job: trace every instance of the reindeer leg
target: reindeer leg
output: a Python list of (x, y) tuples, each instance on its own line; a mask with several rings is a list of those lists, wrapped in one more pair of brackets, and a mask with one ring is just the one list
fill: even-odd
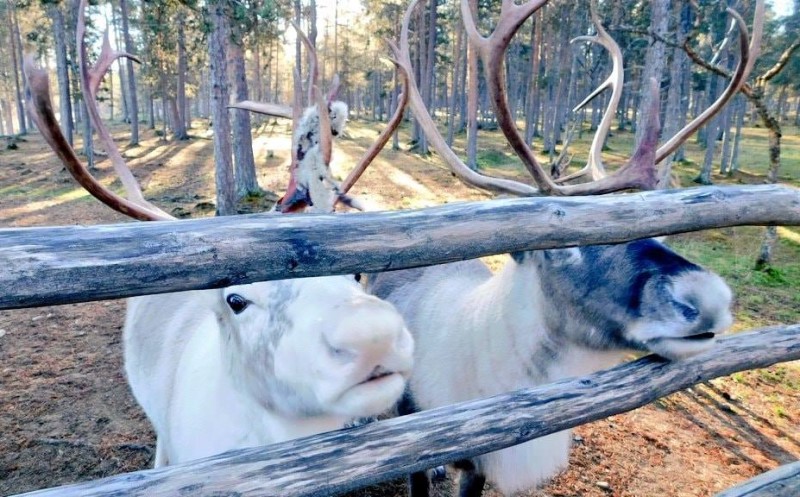
[(408, 480), (409, 497), (430, 497), (430, 479), (425, 471), (410, 473)]
[(457, 469), (461, 470), (459, 482), (459, 488), (458, 497), (481, 497), (486, 480), (485, 476), (479, 472), (472, 461), (468, 460), (463, 460), (453, 463)]

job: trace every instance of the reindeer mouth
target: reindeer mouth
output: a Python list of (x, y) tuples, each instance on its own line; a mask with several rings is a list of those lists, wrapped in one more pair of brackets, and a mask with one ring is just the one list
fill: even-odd
[(705, 332), (697, 334), (683, 337), (682, 338), (683, 340), (694, 341), (700, 341), (714, 339), (716, 335), (712, 332)]
[(387, 370), (381, 366), (376, 366), (367, 378), (358, 384), (359, 386), (379, 381), (385, 378), (398, 374), (397, 372)]

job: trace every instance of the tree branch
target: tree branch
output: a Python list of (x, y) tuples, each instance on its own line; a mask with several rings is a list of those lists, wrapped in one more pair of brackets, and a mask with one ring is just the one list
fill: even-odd
[(769, 81), (777, 75), (783, 69), (790, 59), (794, 51), (800, 47), (800, 36), (782, 53), (779, 59), (774, 66), (766, 71), (756, 79), (764, 84)]

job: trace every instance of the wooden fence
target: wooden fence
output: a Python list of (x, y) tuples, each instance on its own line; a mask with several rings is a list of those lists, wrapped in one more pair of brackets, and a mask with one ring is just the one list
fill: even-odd
[[(327, 216), (275, 216), (257, 215), (173, 222), (135, 223), (110, 226), (0, 229), (0, 309), (41, 306), (171, 291), (208, 288), (273, 279), (394, 269), (453, 261), (518, 250), (627, 241), (638, 238), (725, 226), (775, 224), (800, 226), (800, 190), (783, 186), (717, 187), (588, 198), (536, 198), (466, 203), (414, 211)], [(714, 350), (675, 364), (651, 356), (592, 375), (333, 432), (264, 447), (236, 451), (181, 465), (120, 475), (85, 483), (40, 491), (25, 495), (238, 495), (310, 496), (335, 495), (419, 470), (506, 447), (645, 405), (657, 398), (718, 376), (800, 358), (800, 324), (751, 331), (722, 339)], [(800, 469), (791, 465), (727, 492), (726, 496), (762, 495), (759, 489), (770, 488), (769, 496), (797, 496)]]

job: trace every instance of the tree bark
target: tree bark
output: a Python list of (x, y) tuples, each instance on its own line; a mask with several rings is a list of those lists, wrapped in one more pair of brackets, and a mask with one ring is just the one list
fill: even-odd
[[(135, 146), (139, 144), (139, 138), (138, 105), (136, 89), (136, 82), (132, 60), (126, 59), (124, 63), (127, 68), (128, 98), (128, 106), (131, 128), (130, 146)], [(129, 30), (129, 14), (127, 0), (120, 0), (121, 16), (125, 49), (129, 53), (134, 53), (134, 45)]]
[(186, 127), (187, 119), (186, 84), (186, 78), (188, 70), (185, 43), (185, 36), (183, 15), (179, 12), (177, 16), (178, 22), (177, 45), (177, 54), (178, 58), (177, 71), (176, 104), (175, 117), (173, 125), (174, 138), (177, 140), (185, 140), (189, 138)]
[[(120, 85), (120, 97), (122, 109), (122, 121), (128, 123), (130, 122), (127, 93), (126, 80), (124, 75), (125, 71), (125, 64), (118, 62), (118, 74)], [(114, 36), (117, 48), (122, 46), (122, 45), (116, 11), (112, 2), (112, 7), (111, 11), (112, 15), (112, 24), (114, 31)]]
[[(663, 137), (672, 137), (685, 125), (689, 96), (687, 92), (689, 88), (687, 83), (690, 75), (689, 59), (681, 47), (675, 47), (672, 51), (672, 58), (669, 71), (669, 85), (664, 123)], [(691, 28), (691, 6), (687, 3), (676, 3), (673, 13), (678, 17), (677, 28), (677, 40), (684, 40)], [(671, 179), (673, 161), (682, 160), (686, 149), (682, 146), (663, 161), (660, 166), (659, 173), (658, 188), (669, 188)]]
[(53, 23), (56, 62), (59, 91), (60, 117), (60, 124), (62, 131), (68, 142), (72, 147), (74, 137), (72, 109), (70, 91), (69, 72), (67, 56), (66, 35), (63, 13), (59, 5), (55, 4), (49, 4), (47, 9)]
[(82, 117), (81, 122), (83, 130), (82, 132), (83, 146), (83, 153), (86, 158), (88, 169), (93, 170), (95, 169), (93, 146), (93, 135), (92, 126), (89, 118), (85, 100), (80, 100), (80, 110)]
[(9, 44), (12, 62), (12, 68), (17, 109), (17, 116), (18, 120), (19, 134), (23, 135), (27, 134), (27, 128), (23, 101), (24, 101), (21, 87), (20, 78), (21, 60), (18, 60), (18, 55), (16, 29), (16, 18), (14, 14), (14, 4), (9, 4), (8, 13), (9, 27)]
[(638, 118), (636, 126), (635, 143), (640, 142), (646, 130), (645, 123), (649, 122), (651, 110), (656, 109), (655, 112), (660, 112), (660, 105), (654, 108), (653, 99), (660, 99), (660, 92), (655, 94), (651, 92), (650, 81), (654, 79), (659, 88), (663, 77), (664, 67), (666, 59), (665, 44), (661, 41), (666, 35), (669, 17), (669, 0), (651, 0), (650, 4), (651, 12), (651, 20), (649, 30), (655, 34), (656, 39), (651, 42), (646, 51), (644, 69), (641, 76), (640, 99)]
[[(250, 113), (244, 110), (233, 110), (233, 135), (234, 143), (233, 147), (235, 170), (236, 194), (239, 199), (249, 194), (257, 194), (262, 191), (258, 185), (253, 154)], [(233, 75), (235, 90), (235, 100), (240, 101), (249, 99), (244, 52), (240, 44), (242, 39), (236, 39), (229, 45), (230, 51), (230, 59), (233, 64)]]
[[(782, 131), (778, 118), (771, 115), (763, 99), (764, 91), (764, 85), (760, 85), (754, 89), (752, 101), (756, 108), (763, 123), (766, 127), (768, 131), (768, 145), (770, 165), (767, 176), (767, 183), (777, 183), (781, 164), (781, 156), (780, 158)], [(774, 226), (768, 226), (755, 264), (755, 270), (767, 270), (771, 265), (773, 252), (777, 242), (777, 228)]]
[(739, 95), (735, 97), (736, 119), (736, 125), (735, 136), (730, 167), (728, 171), (728, 176), (733, 176), (734, 173), (739, 170), (739, 161), (740, 147), (744, 117), (746, 113), (746, 101), (743, 96)]
[(453, 51), (452, 86), (450, 97), (450, 111), (448, 115), (447, 142), (448, 146), (452, 146), (455, 132), (455, 117), (457, 109), (458, 95), (458, 83), (461, 79), (460, 71), (461, 67), (461, 62), (464, 50), (464, 28), (459, 15), (456, 22), (455, 45)]
[[(478, 125), (477, 121), (478, 101), (478, 59), (476, 51), (469, 42), (467, 45), (467, 75), (468, 79), (467, 86), (467, 139), (466, 162), (467, 166), (473, 170), (478, 170), (477, 159), (477, 141)], [(469, 0), (469, 7), (472, 13), (473, 18), (477, 19), (477, 0)]]
[(213, 135), (215, 164), (215, 178), (217, 197), (217, 215), (231, 215), (236, 214), (236, 202), (234, 176), (231, 160), (232, 155), (230, 138), (231, 134), (231, 128), (228, 116), (229, 91), (228, 84), (227, 58), (229, 33), (225, 3), (221, 0), (214, 0), (208, 4), (209, 19), (211, 27), (209, 35), (208, 53), (211, 72), (212, 99), (211, 112), (214, 131)]

